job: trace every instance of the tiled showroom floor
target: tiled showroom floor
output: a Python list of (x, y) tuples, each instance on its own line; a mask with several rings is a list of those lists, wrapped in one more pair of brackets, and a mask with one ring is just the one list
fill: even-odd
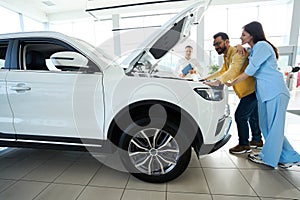
[[(165, 184), (149, 184), (138, 180), (126, 173), (111, 169), (101, 164), (86, 152), (80, 152), (26, 149), (6, 149), (0, 153), (0, 200), (38, 200), (42, 199), (61, 200), (133, 200), (137, 199), (146, 200), (222, 200), (247, 200), (300, 199), (300, 166), (285, 170), (279, 169), (271, 169), (267, 167), (249, 162), (245, 155), (239, 156), (230, 155), (227, 150), (237, 143), (237, 136), (234, 122), (230, 131), (233, 136), (229, 143), (220, 150), (210, 155), (202, 156), (199, 160), (193, 155), (190, 165), (184, 174), (177, 179)], [(287, 118), (286, 135), (297, 151), (300, 152), (300, 116), (288, 113)], [(300, 110), (300, 92), (294, 92), (289, 106), (290, 110)], [(233, 113), (238, 100), (231, 95), (231, 109)]]

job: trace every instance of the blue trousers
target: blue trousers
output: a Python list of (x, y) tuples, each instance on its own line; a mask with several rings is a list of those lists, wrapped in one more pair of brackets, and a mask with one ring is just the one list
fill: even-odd
[(237, 125), (237, 129), (239, 138), (239, 145), (244, 146), (249, 146), (249, 124), (251, 129), (252, 135), (252, 140), (257, 141), (257, 142), (261, 141), (262, 137), (259, 125), (258, 113), (257, 100), (255, 92), (242, 98), (241, 99), (235, 112), (235, 120)]
[(300, 156), (293, 148), (288, 141), (284, 135), (285, 120), (286, 116), (286, 112), (289, 100), (289, 97), (283, 94), (281, 94), (268, 101), (262, 102), (258, 99), (258, 105), (259, 121), (261, 130), (265, 139), (265, 143), (260, 154), (260, 156), (264, 162), (266, 164), (273, 167), (277, 167), (278, 163), (282, 163), (299, 162), (300, 160)]

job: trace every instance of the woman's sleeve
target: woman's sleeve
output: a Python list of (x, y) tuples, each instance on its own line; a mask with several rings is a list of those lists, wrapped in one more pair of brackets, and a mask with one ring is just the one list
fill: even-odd
[(245, 71), (246, 74), (250, 76), (253, 76), (264, 62), (271, 56), (273, 52), (272, 52), (270, 48), (266, 42), (258, 42), (254, 47), (252, 53), (252, 54), (249, 58), (249, 63)]

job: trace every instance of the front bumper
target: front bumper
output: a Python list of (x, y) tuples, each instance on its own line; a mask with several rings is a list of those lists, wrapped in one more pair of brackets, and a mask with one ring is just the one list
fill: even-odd
[(225, 136), (215, 144), (202, 144), (202, 145), (198, 151), (198, 155), (203, 155), (212, 153), (224, 146), (229, 140), (231, 137), (232, 136), (228, 133), (231, 125), (232, 121), (231, 117), (227, 117), (225, 120), (224, 124), (222, 128), (222, 129), (219, 134), (221, 134)]

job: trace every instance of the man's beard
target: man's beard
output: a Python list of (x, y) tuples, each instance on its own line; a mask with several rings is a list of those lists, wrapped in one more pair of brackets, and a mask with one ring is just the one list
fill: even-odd
[(219, 55), (223, 54), (226, 50), (227, 49), (225, 45), (223, 48), (219, 48), (217, 51), (217, 52)]

